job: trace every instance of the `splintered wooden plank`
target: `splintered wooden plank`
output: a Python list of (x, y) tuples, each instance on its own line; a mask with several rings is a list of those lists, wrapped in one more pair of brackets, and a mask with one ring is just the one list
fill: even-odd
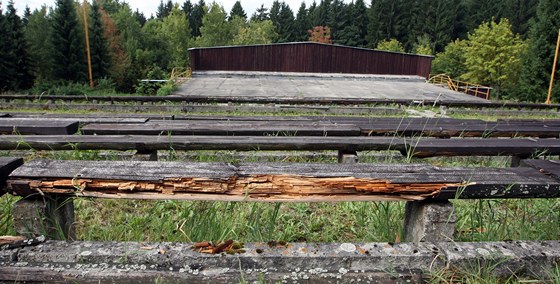
[(137, 150), (145, 151), (162, 150), (236, 150), (241, 151), (264, 150), (337, 150), (352, 151), (375, 150), (402, 150), (406, 149), (404, 140), (391, 137), (360, 137), (284, 136), (181, 136), (129, 135), (43, 135), (39, 136), (31, 135), (0, 135), (0, 150), (32, 149), (37, 150)]
[(74, 134), (78, 129), (79, 125), (79, 121), (76, 119), (67, 120), (63, 119), (55, 119), (39, 118), (35, 119), (15, 118), (0, 118), (0, 134), (19, 134), (26, 135), (24, 134), (43, 135), (61, 135)]
[(21, 158), (5, 157), (0, 157), (0, 197), (5, 194), (4, 185), (5, 187), (6, 180), (9, 174), (18, 167), (22, 165), (23, 163), (23, 159)]
[(187, 121), (150, 121), (145, 124), (140, 125), (136, 124), (116, 124), (112, 125), (96, 124), (90, 124), (83, 127), (81, 131), (85, 134), (112, 135), (126, 134), (135, 135), (165, 135), (169, 134), (182, 135), (249, 135), (300, 136), (360, 136), (360, 129), (354, 125), (340, 124), (335, 124), (328, 122), (301, 122), (279, 121), (194, 121), (185, 120)]
[[(113, 198), (213, 200), (238, 201), (293, 201), (297, 202), (318, 201), (417, 200), (435, 197), (439, 199), (460, 198), (504, 198), (531, 197), (535, 189), (539, 196), (559, 197), (560, 182), (530, 168), (518, 169), (474, 168), (439, 168), (427, 165), (403, 164), (383, 164), (379, 165), (359, 164), (248, 163), (235, 165), (223, 163), (204, 163), (104, 161), (54, 161), (40, 160), (30, 162), (13, 172), (8, 181), (8, 190), (15, 195), (25, 196), (39, 192), (46, 194), (58, 194)], [(546, 186), (547, 192), (541, 191)]]
[(531, 138), (523, 139), (496, 138), (474, 139), (433, 139), (428, 138), (424, 139), (415, 139), (407, 140), (407, 150), (412, 152), (415, 157), (452, 156), (494, 156), (505, 155), (529, 157), (527, 156), (544, 154), (551, 155), (556, 155), (560, 154), (560, 139), (535, 139)]

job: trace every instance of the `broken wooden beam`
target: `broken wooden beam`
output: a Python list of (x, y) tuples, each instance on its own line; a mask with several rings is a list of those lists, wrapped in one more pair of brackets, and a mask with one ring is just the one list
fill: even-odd
[(560, 181), (531, 168), (500, 169), (496, 168), (439, 168), (427, 165), (401, 164), (372, 165), (366, 164), (351, 164), (246, 163), (236, 165), (224, 163), (199, 163), (116, 161), (65, 161), (35, 160), (13, 171), (8, 181), (8, 191), (14, 195), (25, 196), (36, 194), (56, 194), (68, 196), (84, 196), (110, 198), (145, 199), (167, 199), (233, 201), (314, 202), (445, 199), (462, 198), (521, 198), (560, 197)]

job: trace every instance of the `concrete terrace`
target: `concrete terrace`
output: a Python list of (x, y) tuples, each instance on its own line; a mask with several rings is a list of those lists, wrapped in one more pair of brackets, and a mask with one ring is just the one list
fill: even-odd
[(245, 96), (249, 97), (286, 98), (337, 98), (360, 99), (402, 99), (414, 101), (431, 100), (488, 102), (486, 100), (426, 83), (425, 79), (419, 76), (381, 75), (353, 74), (309, 73), (250, 72), (240, 71), (198, 71), (193, 74), (192, 78), (180, 86), (174, 94), (176, 96), (187, 96), (192, 95), (214, 97), (238, 97)]

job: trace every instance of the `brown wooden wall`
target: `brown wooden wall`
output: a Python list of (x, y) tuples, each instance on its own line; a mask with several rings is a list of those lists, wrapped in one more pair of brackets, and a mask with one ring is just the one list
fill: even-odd
[(428, 78), (433, 57), (381, 51), (359, 48), (310, 42), (303, 42), (299, 43), (291, 43), (264, 45), (218, 47), (204, 48), (194, 48), (189, 50), (192, 71), (207, 71), (211, 70), (234, 71), (254, 71), (287, 72), (374, 74), (407, 75), (417, 75)]

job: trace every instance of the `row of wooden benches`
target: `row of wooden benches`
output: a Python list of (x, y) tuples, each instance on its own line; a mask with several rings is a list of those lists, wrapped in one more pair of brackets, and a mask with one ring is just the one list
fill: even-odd
[(171, 96), (165, 97), (143, 96), (87, 96), (89, 97), (50, 95), (37, 97), (33, 95), (0, 95), (0, 100), (11, 101), (15, 100), (36, 101), (36, 100), (51, 101), (59, 100), (68, 102), (74, 101), (112, 102), (164, 102), (187, 103), (235, 103), (256, 104), (287, 103), (293, 105), (396, 105), (420, 105), (439, 106), (481, 108), (514, 108), (537, 109), (560, 109), (560, 104), (521, 103), (507, 102), (473, 101), (462, 101), (420, 100), (416, 101), (408, 99), (386, 99), (364, 98), (349, 98), (345, 97), (337, 98), (303, 98), (256, 97), (252, 96), (234, 97), (230, 96), (226, 97), (220, 96), (215, 97), (191, 95), (187, 96)]

